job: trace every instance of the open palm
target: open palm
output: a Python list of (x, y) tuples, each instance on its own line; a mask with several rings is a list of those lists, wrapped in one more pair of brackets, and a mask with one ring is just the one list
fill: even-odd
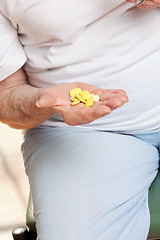
[[(125, 91), (121, 90), (101, 89), (96, 86), (84, 83), (75, 82), (73, 83), (64, 83), (48, 88), (41, 90), (40, 97), (38, 103), (40, 107), (45, 107), (54, 108), (58, 112), (60, 112), (65, 122), (69, 125), (78, 125), (92, 122), (93, 121), (108, 114), (113, 110), (121, 106), (128, 101)], [(72, 88), (80, 88), (83, 90), (87, 90), (92, 93), (96, 94), (100, 96), (101, 101), (94, 103), (91, 107), (87, 107), (82, 102), (72, 107), (69, 93)]]

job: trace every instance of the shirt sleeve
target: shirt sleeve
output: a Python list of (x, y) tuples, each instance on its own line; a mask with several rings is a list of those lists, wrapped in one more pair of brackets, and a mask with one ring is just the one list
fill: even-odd
[(0, 12), (0, 81), (4, 79), (9, 76), (23, 66), (26, 61), (26, 56), (21, 43), (20, 43), (16, 29), (15, 29), (10, 21)]

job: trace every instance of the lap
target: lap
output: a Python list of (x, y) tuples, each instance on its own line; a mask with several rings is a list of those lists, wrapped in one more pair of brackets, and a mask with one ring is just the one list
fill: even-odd
[[(122, 233), (122, 228), (131, 233), (133, 232), (133, 239), (144, 239), (147, 229), (149, 223), (148, 206), (147, 200), (148, 188), (156, 175), (158, 166), (158, 150), (150, 144), (143, 141), (133, 136), (91, 130), (87, 130), (80, 128), (47, 128), (40, 128), (29, 131), (26, 136), (26, 141), (22, 148), (24, 153), (26, 169), (30, 182), (33, 198), (38, 230), (39, 228), (39, 239), (44, 239), (67, 240), (92, 240), (119, 239), (126, 239), (125, 233)], [(146, 229), (140, 238), (136, 238), (136, 231), (131, 229), (131, 224), (139, 223), (143, 219), (146, 223)], [(46, 234), (49, 234), (47, 239)]]

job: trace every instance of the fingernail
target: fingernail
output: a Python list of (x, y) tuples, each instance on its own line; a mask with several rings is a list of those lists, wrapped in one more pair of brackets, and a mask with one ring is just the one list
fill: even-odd
[(128, 98), (125, 102), (125, 103), (129, 102), (129, 100)]
[(110, 114), (111, 112), (112, 111), (108, 109), (107, 112), (107, 114)]
[(36, 105), (39, 109), (40, 107), (38, 101), (37, 100)]

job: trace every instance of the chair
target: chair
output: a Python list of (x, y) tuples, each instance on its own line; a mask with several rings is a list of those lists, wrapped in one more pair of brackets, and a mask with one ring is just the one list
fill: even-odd
[[(149, 190), (149, 205), (151, 216), (151, 223), (150, 230), (148, 236), (148, 240), (160, 240), (160, 171), (159, 171)], [(14, 229), (12, 233), (14, 240), (36, 240), (37, 235), (36, 232), (36, 224), (34, 218), (33, 211), (33, 207), (31, 195), (30, 194), (27, 208), (26, 219), (26, 223), (27, 227), (22, 227)]]
[(149, 206), (151, 217), (151, 223), (150, 230), (148, 235), (148, 239), (152, 239), (151, 240), (155, 239), (160, 240), (160, 169), (159, 171), (149, 190)]

